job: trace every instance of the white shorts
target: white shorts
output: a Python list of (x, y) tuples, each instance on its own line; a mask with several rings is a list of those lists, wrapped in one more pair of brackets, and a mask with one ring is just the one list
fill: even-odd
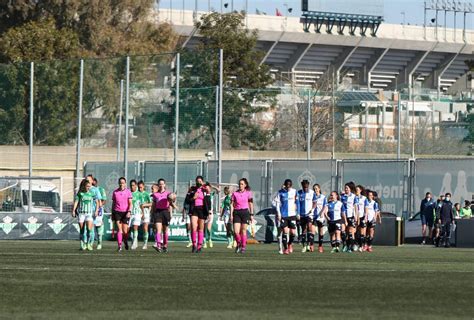
[(225, 224), (229, 224), (230, 222), (230, 212), (229, 210), (225, 210), (223, 214), (222, 219), (223, 220)]
[(131, 225), (136, 226), (140, 226), (141, 224), (141, 214), (135, 214), (131, 216)]
[(94, 220), (92, 214), (81, 214), (81, 212), (78, 216), (78, 222), (81, 223), (92, 221)]
[(97, 227), (101, 226), (103, 223), (103, 215), (99, 215), (95, 217), (94, 220), (94, 225)]
[(144, 215), (142, 223), (144, 223), (149, 224), (150, 222), (150, 208), (144, 208)]

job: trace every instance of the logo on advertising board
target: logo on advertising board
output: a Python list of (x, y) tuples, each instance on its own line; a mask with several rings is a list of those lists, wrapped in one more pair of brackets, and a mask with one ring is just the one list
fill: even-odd
[(0, 223), (0, 229), (2, 229), (3, 230), (5, 234), (9, 234), (17, 224), (13, 222), (13, 218), (9, 217), (11, 216), (7, 216), (2, 219), (2, 221), (4, 222)]
[(38, 219), (34, 216), (31, 216), (27, 219), (28, 223), (23, 223), (30, 235), (34, 235), (39, 228), (41, 227), (42, 223), (38, 223)]
[(54, 219), (52, 223), (48, 223), (49, 227), (52, 229), (55, 234), (59, 234), (64, 228), (67, 224), (65, 223), (61, 223), (64, 221), (60, 218), (58, 217), (54, 218)]

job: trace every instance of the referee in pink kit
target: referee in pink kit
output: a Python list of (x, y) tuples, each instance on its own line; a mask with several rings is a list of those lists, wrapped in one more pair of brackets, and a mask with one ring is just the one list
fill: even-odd
[(118, 232), (117, 234), (118, 250), (120, 253), (122, 250), (122, 243), (124, 240), (125, 248), (128, 251), (128, 234), (129, 224), (128, 224), (130, 217), (132, 205), (132, 194), (130, 190), (126, 188), (126, 179), (122, 177), (118, 179), (119, 187), (113, 191), (112, 198), (112, 218), (115, 222), (117, 226)]
[(235, 239), (237, 243), (236, 253), (245, 253), (246, 248), (247, 236), (247, 228), (249, 224), (253, 217), (253, 196), (248, 182), (246, 178), (239, 179), (239, 190), (235, 191), (232, 195), (231, 200), (231, 207), (230, 211), (231, 221), (233, 222)]

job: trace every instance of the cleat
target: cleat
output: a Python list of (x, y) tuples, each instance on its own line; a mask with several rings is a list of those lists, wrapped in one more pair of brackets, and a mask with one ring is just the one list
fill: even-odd
[(337, 253), (338, 251), (336, 247), (334, 247), (331, 251), (331, 253)]
[(97, 246), (97, 250), (101, 250), (102, 248), (102, 244), (98, 244)]
[(235, 250), (235, 253), (240, 253), (241, 249), (240, 246), (237, 246)]
[(367, 247), (368, 249), (367, 245), (364, 245), (363, 249), (362, 250), (363, 252), (367, 251)]
[(284, 255), (289, 255), (290, 251), (289, 253), (289, 249), (285, 249), (283, 252)]
[(163, 247), (162, 252), (164, 253), (168, 253), (169, 252), (167, 247), (165, 247), (167, 246)]
[(193, 246), (193, 243), (192, 242), (188, 242), (187, 246), (185, 247), (189, 248)]
[(209, 248), (213, 248), (213, 243), (211, 239), (207, 242), (209, 242)]
[(131, 249), (133, 250), (137, 249), (138, 245), (136, 241), (133, 241), (132, 244)]
[(343, 252), (347, 252), (348, 251), (348, 247), (344, 245), (342, 251)]
[(192, 249), (192, 253), (196, 253), (197, 249), (193, 244)]
[(340, 253), (339, 252), (341, 251), (339, 247), (336, 247), (336, 252)]
[(144, 244), (142, 248), (142, 250), (147, 250), (147, 244)]
[(117, 250), (118, 252), (122, 252), (122, 246), (119, 246)]
[(318, 247), (318, 252), (321, 253), (325, 252), (324, 251), (323, 247), (321, 246)]
[(153, 246), (153, 247), (158, 253), (162, 253), (160, 252), (162, 251), (160, 246)]
[(368, 252), (372, 252), (373, 251), (372, 246), (369, 246), (367, 250)]
[(354, 252), (350, 249), (349, 249), (345, 252), (347, 253), (351, 253)]
[(234, 239), (233, 244), (233, 248), (236, 248), (237, 247), (237, 243)]
[(204, 243), (203, 248), (206, 249), (208, 248), (207, 243), (208, 242)]
[(231, 243), (229, 243), (227, 247), (227, 249), (232, 249), (233, 247)]
[(289, 253), (293, 253), (293, 246), (294, 245), (290, 244), (289, 243), (288, 248)]
[(202, 252), (202, 248), (198, 248), (195, 252), (197, 254), (201, 253)]
[(128, 241), (125, 241), (124, 244), (126, 250), (130, 250), (129, 249)]
[(88, 244), (87, 246), (87, 250), (89, 251), (93, 251), (93, 248), (92, 244)]
[(358, 248), (358, 251), (362, 253), (363, 251), (363, 250), (362, 246)]
[(425, 245), (426, 243), (426, 241), (424, 239), (421, 243), (421, 245)]
[(82, 241), (81, 240), (80, 246), (80, 250), (86, 250), (86, 244)]
[(245, 248), (242, 248), (240, 251), (241, 254), (245, 254), (246, 250)]
[(284, 254), (283, 250), (279, 250), (279, 254), (282, 255)]
[(312, 252), (314, 252), (314, 245), (310, 245), (309, 247), (309, 251)]
[(300, 252), (304, 253), (309, 251), (306, 246), (303, 246), (302, 251)]

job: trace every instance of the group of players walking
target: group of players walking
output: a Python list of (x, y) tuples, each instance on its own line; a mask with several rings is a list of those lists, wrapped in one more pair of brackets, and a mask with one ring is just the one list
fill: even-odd
[[(330, 236), (332, 252), (372, 251), (372, 243), (374, 236), (376, 222), (381, 223), (380, 209), (376, 197), (376, 193), (352, 182), (346, 183), (342, 192), (333, 191), (327, 197), (322, 194), (320, 185), (316, 184), (311, 189), (308, 180), (303, 180), (299, 192), (292, 187), (292, 181), (287, 179), (272, 200), (278, 232), (280, 254), (289, 254), (293, 252), (293, 246), (299, 229), (302, 252), (314, 252), (316, 231), (318, 235), (318, 251), (322, 253), (324, 228), (327, 226)], [(144, 243), (142, 248), (146, 250), (151, 224), (155, 237), (154, 248), (159, 252), (168, 252), (168, 231), (173, 209), (178, 209), (176, 205), (176, 195), (166, 189), (166, 181), (162, 178), (152, 185), (151, 193), (146, 192), (144, 182), (131, 180), (128, 189), (126, 179), (122, 177), (118, 182), (118, 188), (112, 192), (112, 219), (116, 227), (116, 238), (119, 251), (129, 248), (128, 241), (130, 232), (132, 237), (131, 250), (137, 249), (139, 227), (142, 226)], [(201, 175), (195, 178), (195, 185), (189, 188), (184, 201), (182, 213), (187, 225), (189, 244), (193, 253), (199, 253), (208, 246), (212, 247), (211, 231), (214, 214), (214, 202), (221, 189), (206, 182)], [(246, 178), (241, 178), (236, 191), (231, 192), (229, 185), (225, 187), (218, 218), (224, 221), (227, 233), (228, 248), (234, 248), (236, 253), (246, 253), (247, 229), (254, 220), (253, 194)], [(81, 250), (92, 250), (96, 231), (98, 236), (97, 250), (102, 249), (103, 225), (103, 209), (106, 199), (105, 190), (97, 185), (97, 180), (90, 175), (81, 182), (75, 201), (72, 216), (77, 216), (80, 228)]]

